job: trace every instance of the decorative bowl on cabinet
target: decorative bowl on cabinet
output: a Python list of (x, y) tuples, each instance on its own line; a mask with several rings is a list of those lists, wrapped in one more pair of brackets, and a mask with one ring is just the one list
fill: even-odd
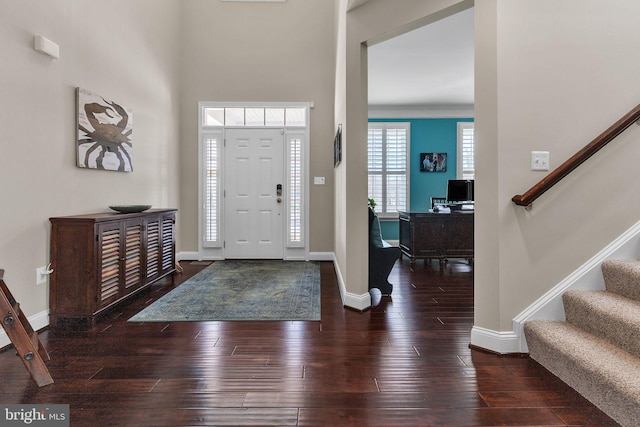
[(109, 208), (120, 213), (136, 213), (145, 211), (151, 208), (151, 205), (120, 205), (116, 206), (109, 206)]

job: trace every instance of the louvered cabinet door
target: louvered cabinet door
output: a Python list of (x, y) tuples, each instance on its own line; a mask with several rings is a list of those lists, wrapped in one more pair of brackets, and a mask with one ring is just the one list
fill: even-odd
[(122, 282), (124, 285), (123, 294), (126, 295), (140, 288), (143, 282), (142, 260), (143, 258), (143, 244), (142, 221), (137, 220), (125, 222), (123, 233), (124, 237), (123, 242), (123, 261), (122, 270), (124, 276)]
[(120, 288), (122, 267), (121, 266), (122, 250), (120, 237), (121, 235), (121, 227), (119, 223), (102, 224), (98, 228), (98, 283), (96, 300), (98, 309), (107, 306), (121, 297), (122, 293)]
[(161, 272), (164, 274), (175, 269), (175, 217), (172, 213), (168, 215), (163, 215), (162, 220), (161, 247), (162, 251), (161, 264)]
[(152, 219), (150, 218), (147, 222), (146, 229), (147, 233), (146, 268), (146, 281), (151, 281), (160, 275), (160, 265), (161, 247), (160, 243), (161, 235), (161, 224), (160, 217), (155, 217)]
[(167, 275), (175, 270), (175, 213), (172, 212), (160, 215), (147, 217), (146, 224), (146, 278), (143, 280), (147, 283)]

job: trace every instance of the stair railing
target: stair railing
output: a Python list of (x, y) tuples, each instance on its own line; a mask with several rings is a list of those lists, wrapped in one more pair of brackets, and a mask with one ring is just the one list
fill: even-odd
[(522, 195), (517, 195), (513, 196), (512, 201), (517, 205), (531, 208), (533, 202), (571, 172), (605, 146), (635, 122), (640, 125), (640, 104), (639, 104), (583, 148), (541, 180)]

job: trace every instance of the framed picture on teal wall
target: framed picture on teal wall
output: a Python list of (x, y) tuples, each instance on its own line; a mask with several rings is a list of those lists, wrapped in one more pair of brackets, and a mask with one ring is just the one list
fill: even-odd
[(447, 153), (420, 153), (420, 172), (446, 172), (447, 168)]

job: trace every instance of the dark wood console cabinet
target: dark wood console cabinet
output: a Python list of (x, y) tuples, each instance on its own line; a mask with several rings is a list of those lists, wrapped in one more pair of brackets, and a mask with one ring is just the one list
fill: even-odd
[(52, 225), (50, 258), (53, 271), (50, 276), (50, 324), (56, 324), (61, 319), (79, 319), (94, 325), (96, 316), (161, 278), (175, 272), (175, 221), (176, 209), (154, 209), (143, 212), (127, 214), (105, 213), (49, 218)]
[(449, 258), (464, 258), (471, 261), (474, 256), (474, 212), (433, 213), (421, 212), (400, 212), (399, 219), (399, 244), (403, 255), (407, 256), (413, 266), (416, 259), (438, 259), (442, 265)]

